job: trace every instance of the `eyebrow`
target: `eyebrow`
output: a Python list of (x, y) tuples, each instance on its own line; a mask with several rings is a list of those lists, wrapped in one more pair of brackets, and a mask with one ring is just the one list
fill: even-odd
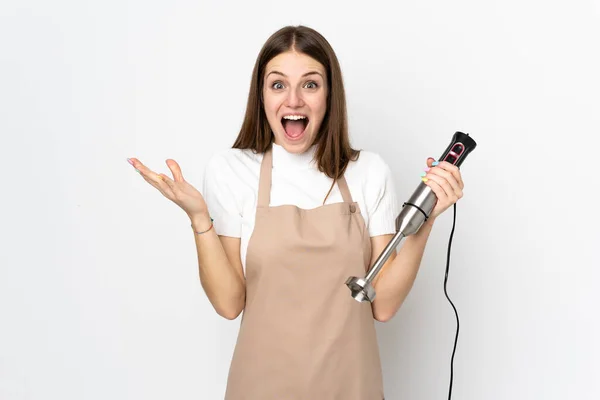
[[(316, 71), (310, 71), (306, 73), (301, 76), (304, 77), (311, 75), (316, 74), (320, 76), (324, 79), (323, 75), (320, 72)], [(266, 77), (267, 77), (271, 74), (275, 74), (280, 75), (284, 77), (288, 77), (286, 75), (281, 72), (275, 70), (268, 73)]]

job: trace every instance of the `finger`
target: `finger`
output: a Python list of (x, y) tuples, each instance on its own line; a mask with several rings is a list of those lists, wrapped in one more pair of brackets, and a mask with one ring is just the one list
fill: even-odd
[(172, 180), (164, 174), (158, 174), (157, 176), (159, 181), (158, 185), (159, 185), (160, 189), (163, 194), (164, 195), (171, 200), (175, 199), (173, 188), (170, 184)]
[(142, 163), (138, 160), (134, 158), (131, 158), (131, 163), (133, 167), (137, 169), (142, 176), (157, 184), (159, 183), (158, 174), (154, 172), (148, 168)]
[(426, 164), (428, 168), (431, 168), (433, 163), (435, 162), (435, 158), (431, 157), (428, 157), (426, 161)]
[(172, 200), (174, 197), (173, 191), (171, 189), (164, 181), (161, 177), (157, 178), (157, 181), (153, 181), (145, 176), (143, 174), (142, 177), (145, 180), (159, 191), (164, 196)]
[(451, 163), (444, 161), (442, 161), (437, 164), (438, 167), (451, 173), (461, 190), (464, 189), (464, 182), (463, 184), (461, 173), (459, 168), (455, 165)]
[(170, 177), (165, 174), (161, 174), (163, 173), (159, 174), (159, 178), (168, 186), (171, 191), (174, 191), (176, 188), (175, 180), (174, 182)]
[(437, 182), (432, 179), (428, 179), (424, 178), (423, 180), (426, 185), (430, 187), (436, 196), (439, 203), (440, 202), (447, 202), (447, 195), (445, 191)]
[(138, 161), (139, 162), (135, 162), (135, 167), (140, 173), (143, 177), (148, 179), (151, 183), (155, 183), (156, 185), (160, 185), (161, 179), (160, 181), (159, 174), (153, 171), (140, 162)]
[(150, 184), (158, 190), (166, 197), (170, 199), (173, 198), (173, 192), (160, 176), (160, 175), (154, 172), (148, 168), (142, 163), (138, 160), (134, 158), (130, 158), (130, 163), (137, 170), (144, 180)]
[[(426, 176), (427, 177), (434, 175), (440, 176), (442, 178), (451, 186), (451, 189), (458, 198), (462, 197), (462, 189), (459, 183), (453, 174), (447, 170), (443, 169), (443, 167), (440, 167), (441, 164), (436, 167), (431, 168)], [(442, 182), (436, 181), (440, 184)]]
[(449, 182), (444, 178), (438, 175), (434, 174), (430, 171), (423, 180), (424, 180), (426, 184), (432, 181), (440, 187), (444, 193), (444, 198), (446, 198), (453, 202), (459, 199), (458, 198)]
[(171, 179), (171, 178), (164, 174), (160, 174), (159, 177), (164, 183), (168, 189), (170, 196), (169, 198), (173, 201), (176, 201), (178, 198), (178, 193), (180, 193), (181, 189), (182, 188), (178, 187), (177, 183)]

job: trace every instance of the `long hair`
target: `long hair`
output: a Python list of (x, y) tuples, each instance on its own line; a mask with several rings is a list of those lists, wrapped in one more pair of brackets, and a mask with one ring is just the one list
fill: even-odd
[[(269, 61), (281, 53), (293, 50), (311, 57), (323, 65), (327, 74), (328, 90), (325, 115), (320, 128), (312, 144), (317, 144), (314, 158), (319, 170), (334, 180), (332, 184), (332, 188), (338, 178), (343, 175), (349, 162), (358, 159), (360, 151), (352, 148), (349, 141), (348, 126), (345, 93), (340, 65), (334, 51), (326, 39), (319, 32), (304, 26), (288, 26), (279, 30), (270, 36), (263, 46), (254, 65), (245, 115), (239, 134), (232, 147), (239, 149), (251, 149), (256, 153), (264, 153), (272, 146), (273, 135), (265, 113), (262, 96), (265, 68)], [(325, 200), (331, 191), (330, 188)]]

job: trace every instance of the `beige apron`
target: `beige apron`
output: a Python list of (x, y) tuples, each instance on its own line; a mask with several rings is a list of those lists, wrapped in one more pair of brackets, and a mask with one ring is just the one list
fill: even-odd
[(270, 206), (272, 163), (272, 149), (265, 153), (261, 166), (255, 226), (248, 245), (246, 264), (246, 304), (229, 373), (225, 400), (382, 400), (384, 396), (379, 351), (370, 302), (357, 303), (351, 296), (349, 290), (344, 283), (349, 276), (363, 276), (368, 269), (371, 253), (370, 238), (358, 205), (353, 201), (344, 176), (337, 181), (344, 201), (311, 209), (303, 209), (293, 205)]

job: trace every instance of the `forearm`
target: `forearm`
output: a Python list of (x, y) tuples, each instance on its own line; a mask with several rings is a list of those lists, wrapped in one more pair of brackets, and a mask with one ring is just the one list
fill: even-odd
[[(228, 258), (222, 243), (213, 228), (202, 234), (194, 233), (201, 284), (211, 303), (218, 314), (228, 319), (233, 319), (237, 317), (245, 305), (245, 283), (243, 278), (236, 270)], [(203, 232), (210, 227), (211, 221), (208, 215), (190, 217), (194, 232)]]
[(407, 237), (394, 260), (386, 268), (382, 269), (377, 277), (374, 281), (374, 287), (376, 291), (376, 297), (373, 303), (373, 311), (376, 319), (380, 321), (387, 321), (395, 315), (410, 291), (418, 273), (426, 245), (428, 239), (435, 219), (428, 219), (421, 227), (417, 233)]

